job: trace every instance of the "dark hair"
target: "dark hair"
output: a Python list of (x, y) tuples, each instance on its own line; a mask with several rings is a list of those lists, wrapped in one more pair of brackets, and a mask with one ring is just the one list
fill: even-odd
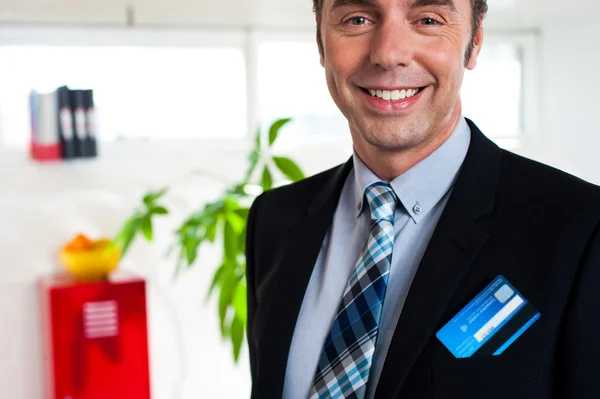
[[(487, 0), (471, 0), (473, 8), (472, 19), (472, 38), (465, 54), (465, 64), (467, 64), (473, 52), (475, 35), (481, 24), (488, 10)], [(320, 24), (323, 0), (313, 0), (313, 11), (315, 12), (317, 19), (317, 40), (320, 54), (323, 56), (323, 44), (321, 34)]]

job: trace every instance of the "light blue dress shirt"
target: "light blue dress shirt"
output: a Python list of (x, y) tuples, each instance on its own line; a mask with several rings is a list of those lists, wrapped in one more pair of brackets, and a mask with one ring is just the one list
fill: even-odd
[[(370, 171), (355, 153), (353, 157), (354, 165), (344, 185), (332, 224), (324, 240), (303, 300), (290, 348), (285, 378), (283, 395), (284, 399), (306, 399), (309, 393), (322, 347), (336, 314), (344, 290), (361, 251), (369, 236), (370, 220), (368, 206), (362, 206), (366, 187), (380, 179)], [(448, 140), (425, 159), (389, 183), (404, 206), (398, 206), (394, 216), (395, 235), (390, 274), (366, 397), (372, 399), (377, 385), (392, 338), (410, 287), (427, 246), (448, 199), (465, 157), (470, 143), (471, 133), (465, 119), (461, 118), (459, 125)]]

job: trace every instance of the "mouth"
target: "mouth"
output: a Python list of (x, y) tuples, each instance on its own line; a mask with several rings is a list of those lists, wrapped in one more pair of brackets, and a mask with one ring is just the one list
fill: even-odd
[(382, 115), (405, 115), (417, 106), (429, 86), (429, 85), (421, 87), (378, 87), (365, 88), (357, 86), (363, 93), (362, 97), (367, 108), (376, 113)]
[(365, 88), (359, 87), (362, 91), (371, 96), (391, 103), (404, 100), (415, 96), (427, 87), (425, 86), (421, 87), (409, 88), (400, 88), (391, 90), (381, 89)]

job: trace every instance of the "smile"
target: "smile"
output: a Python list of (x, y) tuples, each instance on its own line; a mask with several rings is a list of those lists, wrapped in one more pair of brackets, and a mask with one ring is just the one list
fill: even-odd
[(363, 88), (363, 92), (364, 91), (374, 97), (387, 101), (392, 102), (401, 100), (412, 97), (419, 93), (423, 88), (411, 88), (405, 89), (387, 90), (371, 89), (367, 89)]

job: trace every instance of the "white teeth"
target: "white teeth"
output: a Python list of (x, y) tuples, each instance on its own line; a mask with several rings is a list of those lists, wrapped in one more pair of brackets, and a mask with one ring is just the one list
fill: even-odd
[(386, 101), (396, 101), (412, 97), (418, 93), (418, 89), (414, 89), (392, 90), (393, 91), (387, 90), (378, 90), (368, 89), (369, 92), (372, 96), (377, 97)]

